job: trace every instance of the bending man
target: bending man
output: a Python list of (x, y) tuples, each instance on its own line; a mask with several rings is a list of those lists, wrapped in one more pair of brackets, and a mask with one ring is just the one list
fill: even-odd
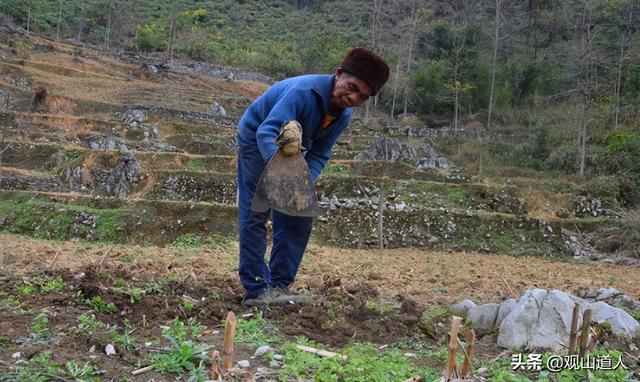
[[(308, 217), (296, 217), (283, 214), (273, 210), (262, 213), (253, 213), (250, 208), (257, 184), (266, 164), (279, 148), (276, 140), (281, 131), (294, 127), (302, 133), (294, 136), (300, 139), (289, 140), (286, 149), (296, 151), (301, 146), (306, 150), (305, 157), (314, 184), (329, 160), (332, 148), (349, 123), (352, 115), (352, 108), (362, 106), (369, 97), (376, 95), (388, 79), (389, 71), (387, 63), (375, 53), (362, 48), (354, 48), (347, 54), (334, 74), (305, 75), (286, 79), (277, 83), (251, 103), (241, 119), (237, 130), (237, 171), (240, 257), (239, 262), (239, 275), (246, 292), (244, 303), (248, 305), (275, 304), (286, 303), (290, 301), (301, 303), (306, 301), (306, 297), (289, 291), (289, 286), (293, 283), (311, 233), (313, 219)], [(266, 222), (270, 215), (273, 223), (273, 244), (269, 264), (265, 263), (264, 257), (267, 245), (266, 232)]]

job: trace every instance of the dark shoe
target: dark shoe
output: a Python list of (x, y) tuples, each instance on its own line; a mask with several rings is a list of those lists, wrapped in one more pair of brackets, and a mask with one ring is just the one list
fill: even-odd
[(266, 290), (255, 298), (249, 299), (245, 299), (242, 304), (246, 306), (282, 305), (284, 305), (289, 303), (300, 304), (308, 303), (309, 299), (308, 295), (300, 295), (287, 289), (279, 288), (275, 288)]
[(274, 290), (278, 292), (279, 294), (276, 299), (277, 299), (278, 303), (283, 304), (290, 303), (299, 304), (303, 305), (309, 303), (310, 299), (310, 296), (306, 294), (299, 294), (286, 288), (275, 288)]

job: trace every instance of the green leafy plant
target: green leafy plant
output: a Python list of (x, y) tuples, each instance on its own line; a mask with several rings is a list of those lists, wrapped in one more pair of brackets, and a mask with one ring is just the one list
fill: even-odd
[(200, 236), (193, 234), (187, 234), (179, 237), (175, 239), (172, 243), (167, 246), (175, 249), (187, 249), (200, 248), (204, 245), (204, 241)]
[(125, 279), (117, 278), (115, 285), (115, 291), (122, 294), (127, 295), (129, 298), (130, 303), (134, 303), (141, 300), (143, 295), (145, 291), (140, 288), (132, 286), (126, 283)]
[(48, 324), (48, 317), (45, 313), (40, 313), (33, 319), (32, 324), (30, 328), (30, 336), (34, 341), (38, 341), (45, 340), (52, 337), (52, 333), (49, 329)]
[(209, 239), (209, 244), (212, 250), (221, 250), (227, 248), (234, 242), (234, 238), (230, 236), (226, 235), (214, 234)]
[(101, 296), (95, 296), (87, 301), (87, 303), (90, 307), (98, 312), (105, 313), (116, 313), (117, 309), (116, 305), (110, 302), (105, 301)]
[(197, 363), (201, 366), (200, 361), (207, 360), (206, 351), (212, 347), (206, 344), (195, 344), (192, 339), (202, 334), (203, 327), (196, 321), (190, 321), (186, 324), (177, 318), (170, 322), (169, 326), (163, 330), (162, 336), (169, 342), (168, 352), (163, 354), (153, 354), (148, 358), (155, 370), (161, 373), (168, 372), (182, 375), (186, 372), (192, 372), (200, 366), (196, 366)]
[(183, 308), (187, 311), (189, 311), (193, 310), (194, 306), (194, 302), (190, 299), (182, 297), (181, 304)]
[(7, 309), (17, 309), (21, 307), (22, 303), (17, 297), (13, 296), (8, 296), (0, 302), (0, 306)]
[(153, 280), (148, 282), (145, 286), (145, 290), (150, 293), (159, 294), (163, 294), (165, 291), (166, 281), (162, 279), (157, 279), (159, 280)]
[(248, 320), (242, 319), (241, 318), (237, 320), (236, 329), (236, 337), (238, 341), (249, 343), (256, 347), (271, 343), (274, 343), (278, 341), (276, 330), (278, 330), (273, 325), (263, 318), (262, 314), (257, 314), (256, 316)]
[(109, 327), (109, 325), (103, 322), (96, 318), (95, 314), (87, 315), (82, 314), (77, 317), (77, 328), (79, 332), (84, 333), (90, 334), (95, 332), (99, 330), (105, 329)]
[(135, 337), (130, 334), (136, 329), (129, 329), (128, 327), (123, 330), (123, 334), (117, 334), (115, 331), (112, 336), (113, 340), (124, 349), (130, 351), (138, 347), (138, 343)]
[(85, 362), (83, 366), (76, 360), (69, 360), (65, 365), (66, 371), (68, 375), (76, 380), (85, 381), (95, 381), (98, 379), (92, 377), (97, 374), (97, 369), (88, 362)]
[(29, 295), (31, 295), (35, 293), (36, 289), (33, 285), (27, 284), (26, 283), (22, 285), (17, 289), (20, 294)]
[(41, 382), (51, 381), (51, 376), (55, 377), (59, 375), (61, 371), (60, 365), (59, 365), (52, 361), (52, 351), (44, 351), (34, 356), (29, 360), (21, 360), (16, 363), (16, 370), (4, 374), (0, 372), (0, 380), (7, 381), (18, 381)]
[(342, 350), (343, 360), (338, 357), (322, 358), (300, 350), (296, 345), (301, 344), (318, 348), (322, 346), (303, 338), (299, 338), (297, 343), (285, 343), (283, 347), (285, 361), (279, 380), (302, 379), (311, 378), (315, 381), (324, 382), (335, 381), (355, 382), (360, 381), (386, 381), (403, 380), (417, 374), (428, 380), (435, 380), (438, 374), (429, 368), (418, 368), (414, 366), (410, 358), (405, 356), (405, 352), (398, 348), (392, 349), (383, 353), (376, 347), (370, 344), (356, 343)]
[(43, 293), (60, 292), (65, 288), (65, 283), (61, 276), (57, 276), (52, 278), (45, 278), (41, 280), (36, 281), (40, 287), (40, 288)]

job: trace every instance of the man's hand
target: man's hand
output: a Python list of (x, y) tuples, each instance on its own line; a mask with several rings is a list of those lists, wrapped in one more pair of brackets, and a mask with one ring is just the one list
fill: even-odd
[(276, 142), (280, 147), (285, 156), (291, 156), (296, 154), (300, 151), (301, 147), (302, 139), (302, 127), (297, 121), (293, 120), (288, 122), (283, 126), (279, 135), (276, 140)]

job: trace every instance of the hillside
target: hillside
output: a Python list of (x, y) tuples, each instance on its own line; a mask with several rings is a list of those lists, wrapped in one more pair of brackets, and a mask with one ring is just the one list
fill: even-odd
[[(272, 81), (263, 74), (191, 60), (169, 60), (155, 54), (113, 52), (32, 35), (0, 33), (0, 95), (5, 102), (0, 124), (0, 251), (0, 366), (8, 380), (20, 380), (20, 373), (48, 378), (42, 366), (55, 363), (67, 367), (63, 375), (82, 380), (81, 365), (87, 361), (93, 378), (144, 380), (194, 376), (204, 381), (210, 365), (187, 359), (194, 370), (167, 368), (153, 354), (166, 354), (166, 336), (177, 336), (182, 323), (181, 343), (222, 345), (221, 324), (228, 310), (255, 315), (241, 319), (236, 360), (251, 359), (250, 373), (263, 380), (292, 380), (315, 377), (324, 367), (349, 379), (368, 363), (401, 381), (416, 373), (435, 381), (446, 363), (445, 341), (452, 304), (466, 298), (482, 303), (497, 303), (533, 288), (558, 289), (571, 293), (614, 287), (633, 301), (640, 299), (637, 276), (639, 233), (637, 212), (605, 203), (587, 192), (584, 180), (523, 168), (501, 151), (501, 163), (491, 162), (489, 149), (483, 165), (494, 167), (480, 171), (472, 145), (491, 145), (469, 139), (474, 130), (436, 127), (419, 116), (394, 119), (381, 110), (359, 111), (350, 129), (343, 135), (317, 187), (323, 213), (318, 219), (297, 287), (316, 293), (319, 303), (306, 307), (289, 306), (260, 313), (242, 308), (236, 265), (235, 127), (242, 112)], [(475, 369), (479, 378), (494, 380), (499, 373), (541, 381), (542, 376), (525, 372), (513, 374), (508, 365), (509, 355), (495, 344), (495, 333), (479, 337)], [(354, 356), (361, 366), (315, 364), (290, 348), (300, 335), (312, 339), (311, 346), (328, 346)], [(597, 344), (606, 352), (623, 357), (631, 371), (606, 380), (625, 380), (638, 368), (637, 340), (602, 336)], [(270, 343), (286, 360), (250, 358), (258, 346)], [(135, 377), (130, 372), (152, 361), (157, 370)], [(386, 143), (396, 161), (385, 160), (374, 151)], [(115, 343), (119, 356), (106, 358), (101, 349)], [(379, 250), (379, 211), (383, 211), (383, 250)], [(198, 322), (208, 327), (197, 336)], [(451, 162), (457, 166), (432, 168)]]

